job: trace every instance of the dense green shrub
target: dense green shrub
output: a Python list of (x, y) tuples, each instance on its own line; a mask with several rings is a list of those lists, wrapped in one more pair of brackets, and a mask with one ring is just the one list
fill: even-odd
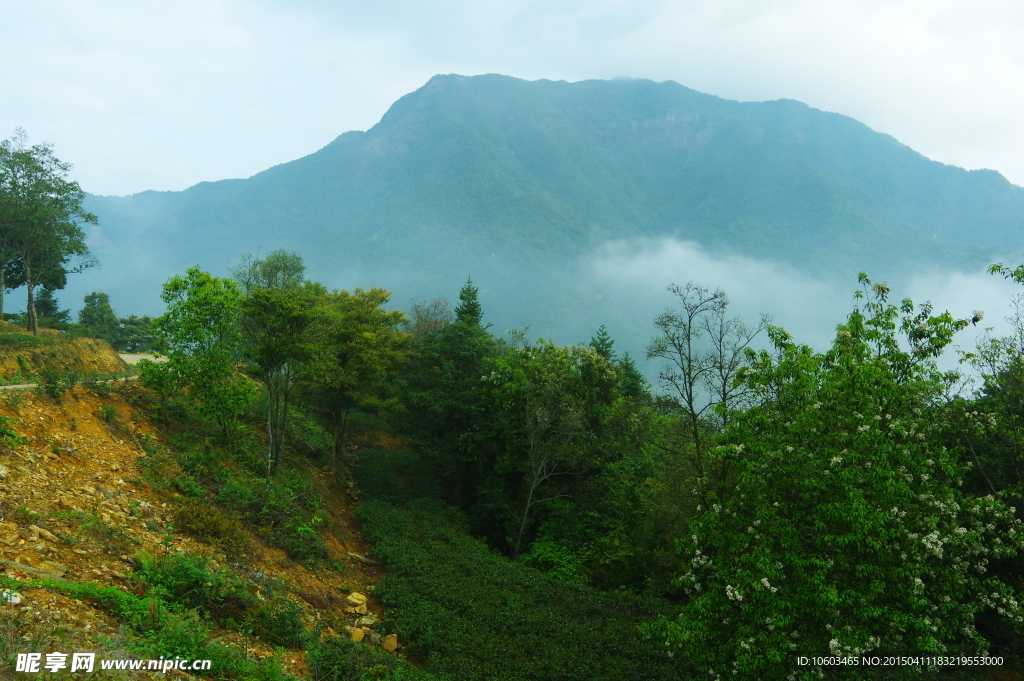
[(366, 498), (384, 501), (403, 507), (413, 500), (425, 498), (440, 498), (441, 493), (435, 472), (431, 467), (429, 460), (423, 454), (410, 450), (382, 451), (370, 449), (362, 452), (356, 474), (360, 490)]
[(239, 558), (251, 550), (252, 544), (246, 531), (241, 522), (215, 506), (198, 500), (188, 500), (178, 507), (175, 514), (175, 527), (199, 539), (213, 544), (222, 550), (231, 559)]
[(377, 555), (385, 560), (389, 573), (374, 593), (385, 603), (399, 639), (410, 642), (410, 653), (425, 660), (427, 670), (465, 681), (577, 679), (581, 681), (612, 681), (685, 679), (682, 661), (669, 658), (652, 639), (642, 638), (637, 626), (671, 610), (665, 603), (622, 594), (608, 594), (552, 577), (499, 556), (431, 508), (440, 502), (418, 503), (414, 511), (404, 511), (378, 500), (363, 503), (360, 513)]
[(255, 634), (269, 643), (294, 649), (304, 649), (308, 641), (308, 634), (302, 617), (303, 611), (302, 607), (292, 600), (285, 597), (278, 597), (267, 601), (250, 612), (248, 622)]
[(399, 658), (375, 648), (356, 643), (346, 638), (333, 636), (324, 638), (311, 646), (307, 655), (307, 660), (313, 681), (428, 681), (442, 678), (411, 666)]
[[(224, 450), (205, 444), (195, 445), (191, 438), (181, 438), (176, 444), (177, 449), (172, 456), (181, 470), (168, 480), (178, 492), (189, 498), (177, 513), (181, 527), (195, 536), (215, 544), (232, 557), (244, 556), (246, 540), (239, 521), (231, 518), (241, 518), (265, 535), (268, 544), (282, 549), (291, 557), (298, 560), (327, 558), (327, 548), (317, 529), (321, 524), (323, 503), (310, 472), (301, 468), (283, 468), (275, 476), (268, 492), (266, 481), (259, 473), (258, 456), (259, 441), (243, 438), (243, 446), (236, 451)], [(257, 455), (253, 455), (252, 448), (257, 448)], [(251, 465), (255, 458), (257, 465)]]
[(73, 372), (59, 372), (44, 370), (39, 372), (38, 387), (43, 393), (53, 398), (58, 398), (79, 383), (82, 378), (80, 374)]
[(255, 606), (256, 600), (248, 583), (225, 570), (214, 568), (207, 559), (198, 556), (179, 554), (161, 556), (141, 553), (136, 556), (138, 573), (144, 583), (155, 589), (156, 595), (167, 602), (180, 605), (187, 609), (197, 609), (206, 614), (219, 624), (243, 621), (247, 611)]

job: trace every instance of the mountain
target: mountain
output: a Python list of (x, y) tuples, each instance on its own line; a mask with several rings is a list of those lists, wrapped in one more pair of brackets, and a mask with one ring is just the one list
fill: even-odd
[(532, 321), (527, 308), (540, 307), (539, 317), (558, 322), (577, 309), (572, 288), (574, 263), (609, 240), (673, 237), (701, 244), (709, 250), (780, 261), (810, 273), (898, 272), (913, 266), (977, 267), (996, 253), (1017, 253), (1024, 237), (1024, 191), (991, 170), (968, 171), (929, 160), (898, 141), (845, 116), (816, 110), (796, 101), (732, 102), (673, 83), (629, 79), (579, 82), (527, 81), (499, 75), (474, 76), (441, 75), (397, 101), (371, 130), (347, 132), (317, 152), (245, 179), (201, 183), (182, 192), (146, 192), (126, 197), (89, 196), (86, 206), (101, 219), (90, 243), (106, 267), (78, 278), (82, 289), (104, 288), (121, 309), (154, 310), (161, 281), (195, 263), (221, 274), (244, 252), (282, 248), (303, 253), (313, 275), (329, 284), (396, 287), (401, 295), (452, 296), (468, 275), (496, 292), (496, 313), (520, 324)]

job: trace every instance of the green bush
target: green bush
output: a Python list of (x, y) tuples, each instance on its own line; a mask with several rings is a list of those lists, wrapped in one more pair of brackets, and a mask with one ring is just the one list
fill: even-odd
[(81, 381), (81, 375), (74, 372), (59, 372), (44, 370), (39, 372), (38, 387), (43, 393), (53, 398), (59, 398), (66, 392), (71, 389)]
[(191, 499), (184, 502), (175, 512), (175, 527), (199, 539), (213, 544), (222, 550), (230, 559), (237, 559), (247, 554), (252, 549), (252, 544), (246, 531), (241, 522), (215, 506), (198, 500)]
[(308, 633), (302, 618), (303, 608), (291, 599), (279, 596), (264, 603), (250, 612), (248, 622), (255, 634), (272, 645), (288, 647), (294, 649), (304, 649), (308, 641)]
[(441, 494), (436, 473), (432, 468), (428, 459), (420, 453), (410, 450), (386, 451), (368, 449), (360, 453), (360, 463), (356, 473), (359, 484), (359, 488), (366, 498), (384, 501), (400, 506), (405, 506), (414, 500), (426, 498), (439, 498)]
[(11, 429), (11, 425), (17, 421), (12, 417), (6, 416), (0, 416), (0, 443), (4, 443), (8, 445), (23, 445), (28, 444), (28, 440), (21, 436)]
[(399, 639), (410, 642), (410, 653), (425, 660), (427, 670), (464, 681), (516, 681), (560, 679), (584, 681), (653, 681), (685, 678), (685, 666), (679, 659), (670, 659), (654, 640), (642, 637), (637, 626), (672, 612), (668, 603), (622, 594), (609, 594), (553, 577), (503, 558), (451, 522), (451, 514), (430, 511), (440, 502), (417, 503), (415, 510), (403, 511), (381, 501), (366, 501), (359, 511), (374, 546), (374, 553), (384, 559), (389, 573), (374, 592), (384, 603)]
[(354, 642), (346, 638), (334, 636), (324, 638), (311, 646), (307, 655), (307, 660), (313, 681), (428, 681), (442, 678), (411, 666), (402, 659), (378, 649)]
[(543, 539), (539, 539), (533, 542), (529, 552), (519, 556), (519, 562), (525, 565), (555, 576), (572, 581), (585, 581), (582, 575), (584, 562), (583, 557), (572, 551), (572, 549), (561, 543)]
[(222, 569), (214, 569), (208, 560), (199, 556), (176, 554), (161, 556), (141, 553), (136, 556), (138, 574), (144, 583), (152, 588), (162, 600), (190, 609), (196, 609), (206, 614), (219, 624), (236, 623), (244, 620), (248, 611), (255, 606), (256, 600), (248, 583)]
[(293, 558), (300, 560), (309, 559), (326, 559), (329, 555), (326, 546), (317, 529), (323, 522), (321, 514), (323, 502), (310, 475), (304, 471), (293, 469), (283, 469), (275, 476), (267, 503), (249, 516), (254, 525), (271, 528), (268, 543), (285, 551)]
[(115, 392), (117, 385), (116, 381), (120, 378), (120, 375), (93, 371), (88, 373), (82, 380), (82, 384), (88, 388), (94, 394), (103, 399), (107, 399), (111, 394)]
[[(185, 522), (183, 526), (196, 536), (216, 544), (231, 555), (241, 555), (242, 546), (230, 546), (233, 537), (242, 536), (232, 529), (232, 514), (265, 534), (268, 544), (282, 549), (293, 559), (325, 559), (329, 555), (326, 546), (317, 529), (323, 521), (322, 514), (323, 503), (310, 472), (301, 468), (283, 468), (274, 477), (268, 495), (266, 481), (262, 476), (261, 451), (251, 451), (263, 445), (257, 440), (243, 437), (243, 446), (237, 450), (226, 450), (195, 442), (191, 436), (183, 436), (175, 443), (178, 450), (172, 456), (182, 471), (173, 475), (169, 481), (180, 493), (194, 501), (184, 503), (179, 513)], [(206, 507), (207, 499), (219, 507), (220, 511)], [(213, 524), (209, 529), (202, 528), (207, 521)]]

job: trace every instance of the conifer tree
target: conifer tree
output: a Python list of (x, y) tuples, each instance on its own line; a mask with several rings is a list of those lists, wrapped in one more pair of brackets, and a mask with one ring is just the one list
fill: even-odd
[(601, 324), (596, 335), (590, 339), (590, 346), (600, 355), (610, 362), (615, 360), (615, 353), (613, 349), (614, 343), (607, 331), (605, 325)]

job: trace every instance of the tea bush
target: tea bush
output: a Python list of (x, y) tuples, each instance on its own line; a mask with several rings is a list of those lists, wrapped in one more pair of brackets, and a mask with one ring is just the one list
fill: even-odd
[(374, 648), (337, 636), (330, 636), (322, 639), (311, 646), (307, 655), (307, 660), (313, 681), (440, 681), (447, 678), (438, 676), (412, 666), (395, 656)]
[(424, 659), (427, 670), (464, 681), (515, 681), (560, 679), (584, 681), (651, 681), (687, 678), (682, 660), (669, 658), (653, 639), (641, 637), (637, 626), (671, 612), (667, 603), (621, 594), (609, 594), (553, 577), (505, 559), (466, 533), (436, 501), (412, 504), (415, 510), (401, 510), (385, 502), (373, 500), (362, 503), (360, 514), (374, 547), (374, 553), (385, 561), (389, 573), (374, 592), (386, 605), (400, 639), (410, 642), (410, 653)]

